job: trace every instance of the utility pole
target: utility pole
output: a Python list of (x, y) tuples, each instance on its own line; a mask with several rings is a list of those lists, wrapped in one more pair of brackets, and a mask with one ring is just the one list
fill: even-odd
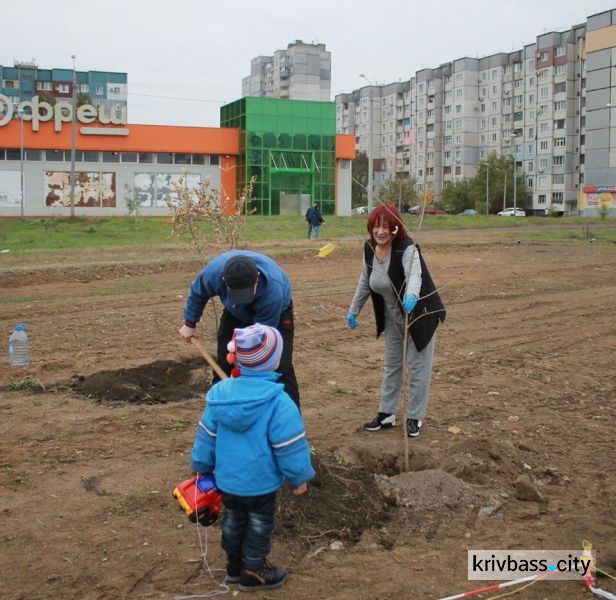
[(487, 160), (486, 161), (486, 216), (489, 215), (489, 164)]
[(77, 86), (75, 64), (76, 55), (72, 54), (71, 56), (73, 63), (72, 86), (72, 105), (71, 128), (71, 160), (70, 183), (70, 214), (71, 218), (75, 216), (75, 188), (76, 184), (75, 180), (76, 176), (75, 169), (76, 145), (76, 84)]
[(17, 112), (20, 122), (20, 215), (23, 219), (25, 212), (24, 181), (24, 152), (25, 154), (24, 145), (24, 123), (23, 121), (24, 113), (23, 109), (18, 109)]
[[(368, 163), (368, 185), (367, 196), (368, 212), (370, 213), (373, 207), (373, 121), (373, 90), (369, 89), (369, 119), (368, 123), (369, 127)], [(367, 81), (371, 88), (373, 87), (372, 82), (363, 74), (358, 75)]]
[(514, 217), (515, 215), (515, 211), (517, 202), (516, 193), (516, 182), (517, 178), (516, 167), (516, 148), (515, 144), (517, 136), (517, 134), (513, 133), (511, 134), (512, 142), (512, 148), (513, 170), (513, 199)]

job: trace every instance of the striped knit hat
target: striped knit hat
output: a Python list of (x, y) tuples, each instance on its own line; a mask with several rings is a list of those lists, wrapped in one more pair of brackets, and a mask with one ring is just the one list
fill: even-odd
[(236, 364), (243, 371), (273, 371), (278, 367), (283, 347), (283, 341), (281, 335), (277, 329), (258, 323), (242, 329), (235, 329), (233, 339), (228, 345), (228, 351), (235, 354)]

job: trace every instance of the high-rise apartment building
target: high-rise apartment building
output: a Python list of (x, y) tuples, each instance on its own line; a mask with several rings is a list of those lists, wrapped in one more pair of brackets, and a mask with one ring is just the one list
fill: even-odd
[(242, 96), (270, 97), (274, 98), (304, 100), (329, 101), (331, 96), (331, 53), (327, 51), (324, 44), (309, 44), (297, 39), (284, 50), (277, 50), (273, 56), (260, 56), (253, 59), (251, 63), (251, 75), (242, 79)]
[[(34, 61), (26, 62), (15, 61), (13, 66), (0, 66), (0, 93), (10, 98), (13, 103), (17, 104), (24, 101), (30, 101), (35, 96), (66, 101), (71, 99), (73, 91), (73, 70), (56, 68), (50, 69), (41, 69)], [(94, 71), (75, 71), (77, 97), (83, 96), (87, 103), (113, 111), (126, 111), (127, 105), (127, 73)]]
[(493, 152), (513, 155), (517, 174), (524, 177), (532, 214), (545, 214), (549, 209), (562, 214), (593, 213), (601, 196), (616, 209), (616, 79), (609, 75), (616, 65), (616, 9), (588, 17), (586, 24), (577, 25), (566, 31), (546, 33), (537, 37), (536, 42), (516, 51), (479, 58), (461, 58), (432, 69), (419, 70), (409, 81), (380, 86), (367, 86), (349, 93), (336, 96), (338, 133), (355, 133), (358, 149), (373, 157), (375, 190), (386, 179), (398, 176), (411, 176), (416, 180), (419, 191), (431, 190), (435, 201), (442, 199), (442, 190), (453, 182), (474, 177), (478, 163)]

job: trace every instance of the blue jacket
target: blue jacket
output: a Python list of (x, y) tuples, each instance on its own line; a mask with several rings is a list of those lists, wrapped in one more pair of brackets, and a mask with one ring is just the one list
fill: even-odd
[(294, 488), (312, 479), (315, 473), (310, 460), (310, 450), (305, 436), (304, 423), (297, 407), (284, 390), (284, 386), (276, 381), (280, 375), (271, 372), (248, 372), (239, 377), (222, 380), (213, 386), (206, 395), (206, 408), (200, 421), (192, 451), (192, 470), (198, 473), (215, 473), (216, 485), (221, 491), (240, 496), (254, 496), (267, 494), (278, 490), (286, 478)]
[[(227, 310), (241, 321), (247, 323), (260, 323), (278, 328), (281, 315), (290, 306), (292, 299), (292, 290), (290, 282), (286, 274), (276, 262), (267, 256), (247, 250), (234, 250), (221, 254), (210, 261), (193, 282), (187, 300), (183, 315), (186, 320), (196, 324), (200, 319), (207, 301), (214, 296), (219, 296), (222, 303)], [(257, 289), (253, 303), (246, 305), (234, 305), (223, 279), (223, 272), (228, 259), (238, 255), (246, 255), (254, 260), (260, 273)]]

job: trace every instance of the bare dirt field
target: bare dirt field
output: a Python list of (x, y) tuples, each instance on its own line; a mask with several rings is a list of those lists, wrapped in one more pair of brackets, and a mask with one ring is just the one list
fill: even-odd
[[(588, 539), (598, 552), (599, 566), (616, 575), (616, 491), (614, 437), (616, 394), (616, 244), (579, 242), (528, 242), (489, 231), (421, 234), (422, 251), (449, 311), (445, 325), (439, 328), (429, 410), (421, 437), (410, 441), (410, 471), (400, 475), (403, 440), (400, 428), (376, 433), (363, 432), (360, 425), (375, 414), (381, 379), (383, 340), (376, 340), (370, 306), (359, 316), (360, 328), (351, 333), (343, 322), (360, 270), (362, 240), (346, 240), (327, 259), (315, 259), (318, 242), (252, 248), (275, 255), (294, 283), (296, 320), (295, 363), (302, 395), (302, 409), (320, 475), (305, 497), (282, 494), (272, 560), (290, 567), (290, 577), (283, 589), (254, 595), (263, 598), (437, 598), (481, 587), (479, 582), (467, 580), (467, 549), (577, 549)], [(138, 256), (132, 248), (0, 258), (0, 324), (5, 341), (16, 323), (28, 322), (32, 363), (24, 369), (9, 368), (4, 349), (0, 357), (0, 595), (10, 599), (65, 598), (166, 598), (206, 593), (219, 589), (202, 567), (197, 528), (189, 523), (170, 494), (175, 484), (189, 476), (189, 454), (211, 372), (197, 352), (177, 335), (186, 292), (200, 265), (169, 248)], [(515, 595), (520, 598), (590, 598), (582, 582), (541, 582)], [(218, 523), (208, 529), (207, 559), (212, 568), (224, 568)], [(199, 338), (211, 352), (215, 349), (213, 312), (207, 308)], [(616, 582), (603, 577), (597, 585), (616, 594)], [(10, 389), (29, 378), (35, 385), (25, 390)]]

